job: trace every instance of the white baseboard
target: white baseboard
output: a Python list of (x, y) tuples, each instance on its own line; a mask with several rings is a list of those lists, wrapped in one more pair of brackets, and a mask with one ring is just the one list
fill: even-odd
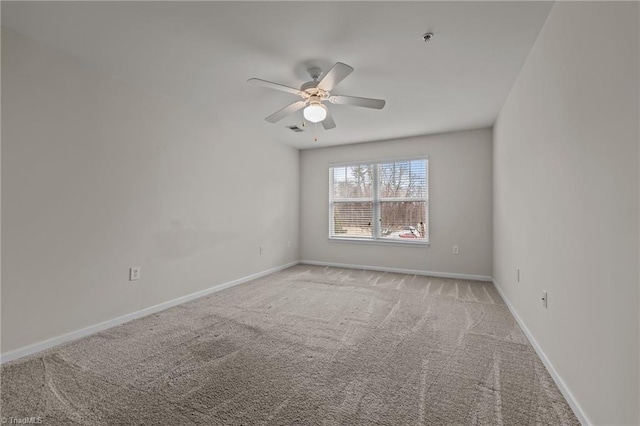
[(497, 283), (495, 279), (492, 279), (494, 286), (504, 301), (513, 316), (547, 369), (560, 391), (571, 407), (579, 421), (584, 426), (588, 426), (593, 424), (588, 418), (583, 410), (553, 365), (527, 327), (511, 303)]
[(304, 260), (302, 260), (298, 263), (311, 265), (337, 267), (343, 268), (368, 270), (415, 275), (423, 275), (444, 278), (461, 279), (491, 282), (493, 277), (481, 275), (474, 275), (453, 273), (429, 271), (386, 267), (362, 265), (335, 263), (331, 262), (327, 262)]
[(0, 355), (0, 363), (4, 363), (54, 347), (64, 343), (78, 339), (122, 324), (187, 302), (210, 294), (227, 288), (253, 280), (293, 266), (300, 262), (295, 261), (231, 281), (194, 293), (176, 298), (138, 311), (80, 329), (75, 331), (17, 349)]

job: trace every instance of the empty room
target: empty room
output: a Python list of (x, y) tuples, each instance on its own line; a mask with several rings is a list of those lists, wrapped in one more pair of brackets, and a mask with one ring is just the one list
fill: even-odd
[(449, 1), (381, 2), (1, 1), (1, 160), (0, 415), (2, 424), (85, 425), (640, 425), (640, 3), (636, 1)]

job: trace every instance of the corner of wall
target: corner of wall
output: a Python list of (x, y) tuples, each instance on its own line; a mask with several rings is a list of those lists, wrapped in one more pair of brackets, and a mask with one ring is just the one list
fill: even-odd
[[(639, 247), (638, 254), (638, 284), (639, 292), (638, 309), (640, 312), (640, 118), (638, 121), (638, 187), (639, 191), (638, 198), (638, 221), (639, 225), (638, 246)], [(637, 22), (639, 37), (640, 35), (640, 3), (636, 3), (637, 11)], [(640, 419), (640, 368), (639, 370), (638, 385), (639, 389), (638, 406), (638, 419)], [(640, 81), (640, 41), (638, 44), (638, 81)], [(638, 97), (637, 95), (638, 108), (640, 111), (640, 83), (638, 86)], [(640, 346), (640, 314), (638, 319), (639, 323), (638, 328), (639, 330), (638, 343)], [(640, 367), (640, 347), (638, 353), (639, 355), (638, 364)]]

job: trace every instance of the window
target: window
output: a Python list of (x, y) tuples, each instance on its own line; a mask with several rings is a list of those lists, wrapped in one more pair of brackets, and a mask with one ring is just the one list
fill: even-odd
[(428, 158), (399, 160), (335, 166), (330, 167), (330, 226), (329, 235), (331, 239), (368, 240), (414, 244), (427, 244), (428, 237)]

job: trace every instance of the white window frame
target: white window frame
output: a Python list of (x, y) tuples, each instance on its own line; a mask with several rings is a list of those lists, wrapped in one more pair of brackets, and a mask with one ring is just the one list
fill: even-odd
[[(329, 232), (328, 237), (330, 241), (341, 242), (353, 242), (369, 244), (396, 245), (425, 247), (430, 245), (430, 228), (429, 224), (430, 214), (429, 191), (429, 170), (430, 168), (428, 155), (423, 156), (382, 159), (384, 160), (361, 161), (341, 163), (331, 163), (328, 168), (329, 174)], [(379, 197), (379, 168), (374, 166), (372, 188), (373, 196), (371, 201), (373, 205), (372, 220), (372, 237), (340, 237), (334, 235), (334, 217), (333, 182), (334, 174), (332, 170), (337, 167), (350, 167), (366, 165), (377, 165), (387, 163), (407, 161), (425, 160), (426, 164), (426, 192), (425, 197), (405, 198), (400, 198), (396, 199)], [(381, 201), (425, 201), (425, 226), (426, 232), (425, 239), (421, 239), (416, 241), (410, 239), (404, 240), (384, 238), (380, 236), (380, 205)], [(347, 202), (351, 201), (364, 202), (366, 200), (359, 199), (347, 200), (339, 200), (338, 202)]]

